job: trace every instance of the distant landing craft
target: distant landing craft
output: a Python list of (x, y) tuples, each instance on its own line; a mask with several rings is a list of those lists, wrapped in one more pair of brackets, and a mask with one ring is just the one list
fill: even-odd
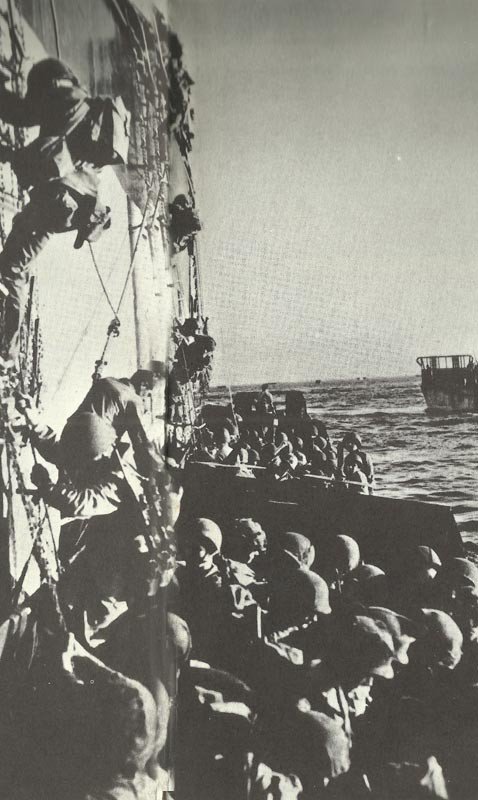
[(428, 410), (433, 412), (459, 411), (468, 412), (478, 411), (478, 364), (472, 355), (466, 354), (456, 355), (423, 356), (416, 359), (421, 369), (421, 386)]

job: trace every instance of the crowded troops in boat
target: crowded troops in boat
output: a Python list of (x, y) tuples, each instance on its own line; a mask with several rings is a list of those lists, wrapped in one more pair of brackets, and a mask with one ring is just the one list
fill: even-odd
[[(60, 576), (57, 583), (49, 579), (29, 598), (17, 585), (16, 604), (4, 620), (0, 666), (3, 691), (18, 699), (1, 730), (13, 755), (2, 777), (12, 798), (31, 796), (40, 769), (51, 798), (77, 797), (81, 800), (152, 798), (156, 787), (174, 785), (174, 795), (185, 800), (295, 798), (461, 798), (478, 780), (473, 761), (477, 698), (478, 567), (436, 531), (436, 545), (404, 543), (398, 559), (388, 557), (341, 529), (322, 530), (319, 517), (306, 520), (299, 509), (294, 529), (267, 513), (236, 517), (227, 505), (209, 517), (201, 516), (181, 488), (190, 470), (223, 470), (229, 486), (252, 484), (226, 461), (243, 435), (237, 417), (223, 417), (214, 439), (224, 458), (198, 463), (192, 458), (183, 470), (166, 451), (153, 460), (139, 397), (155, 391), (154, 372), (144, 370), (128, 379), (106, 378), (95, 385), (58, 434), (46, 427), (26, 396), (17, 397), (16, 433), (31, 436), (42, 460), (55, 466), (59, 477), (53, 481), (45, 464), (35, 464), (31, 475), (39, 498), (64, 516), (59, 544)], [(342, 434), (336, 447), (320, 420), (298, 436), (290, 419), (270, 427), (283, 446), (300, 438), (306, 451), (313, 452), (316, 440), (335, 457), (334, 478), (319, 485), (320, 492), (343, 498), (346, 454), (339, 468), (340, 452), (360, 452), (361, 464), (373, 475), (371, 456), (363, 452), (357, 434)], [(141, 510), (154, 483), (156, 512), (170, 547), (161, 551)], [(39, 749), (37, 733), (46, 720), (55, 727), (55, 736)], [(262, 417), (254, 441), (269, 436)], [(28, 769), (19, 768), (24, 752), (28, 752)], [(96, 758), (87, 745), (94, 736)]]
[(194, 449), (189, 457), (200, 462), (216, 462), (237, 467), (237, 474), (272, 481), (284, 481), (311, 475), (328, 483), (332, 481), (355, 493), (372, 494), (374, 487), (374, 466), (371, 456), (363, 449), (361, 436), (356, 431), (348, 431), (335, 445), (331, 440), (323, 421), (311, 418), (307, 413), (299, 392), (291, 391), (286, 394), (285, 409), (277, 409), (268, 385), (264, 384), (260, 392), (238, 393), (228, 411), (225, 407), (206, 406), (203, 410), (203, 424)]

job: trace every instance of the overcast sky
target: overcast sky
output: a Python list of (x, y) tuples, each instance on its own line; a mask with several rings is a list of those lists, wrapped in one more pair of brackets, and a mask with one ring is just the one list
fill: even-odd
[(232, 382), (414, 373), (416, 355), (440, 352), (478, 352), (478, 50), (478, 3), (467, 0), (171, 0), (171, 19), (183, 42), (186, 62), (195, 80), (196, 137), (193, 163), (197, 186), (197, 200), (204, 227), (200, 242), (205, 305), (218, 346), (214, 382)]

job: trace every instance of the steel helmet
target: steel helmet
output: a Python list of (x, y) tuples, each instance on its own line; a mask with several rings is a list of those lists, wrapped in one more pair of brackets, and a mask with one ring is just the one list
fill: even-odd
[(421, 545), (416, 548), (415, 554), (418, 562), (419, 560), (423, 566), (427, 568), (438, 568), (442, 566), (442, 563), (438, 555), (435, 550), (428, 546)]
[(394, 644), (396, 657), (400, 664), (408, 664), (408, 648), (412, 642), (418, 638), (421, 632), (420, 626), (410, 619), (387, 608), (375, 606), (371, 606), (363, 612), (364, 616), (369, 617), (375, 621), (379, 627), (383, 627), (391, 636)]
[[(351, 669), (356, 679), (359, 674), (362, 678), (372, 676), (385, 665), (390, 665), (391, 660), (395, 658), (395, 649), (392, 637), (385, 627), (366, 615), (368, 611), (364, 610), (364, 612), (350, 617), (345, 617), (337, 629), (333, 631), (324, 655), (324, 660), (340, 670), (348, 673)], [(393, 677), (393, 672), (388, 671), (383, 677)]]
[(61, 458), (64, 463), (71, 466), (81, 465), (87, 462), (95, 460), (108, 452), (115, 443), (116, 439), (116, 432), (111, 424), (94, 412), (80, 412), (72, 416), (67, 422), (61, 435), (60, 442)]
[(461, 588), (468, 587), (474, 589), (478, 589), (478, 566), (474, 563), (465, 558), (457, 557), (447, 562), (443, 568), (441, 575), (443, 582), (455, 588)]
[(385, 575), (384, 571), (375, 565), (364, 563), (358, 567), (351, 573), (351, 577), (358, 581), (364, 581), (379, 576), (383, 576)]
[(342, 574), (350, 572), (354, 570), (360, 565), (361, 557), (359, 545), (355, 539), (347, 535), (338, 535), (333, 542), (333, 554), (334, 562), (333, 566)]
[(363, 614), (383, 624), (394, 638), (401, 635), (405, 635), (416, 638), (422, 633), (421, 626), (412, 619), (396, 612), (388, 608), (376, 606), (370, 606)]
[(285, 579), (273, 586), (270, 597), (269, 613), (273, 625), (277, 627), (285, 627), (302, 623), (306, 619), (319, 614), (331, 614), (331, 609), (329, 599), (329, 592), (327, 584), (319, 575), (307, 569), (300, 567)]
[(149, 369), (139, 369), (130, 377), (130, 381), (134, 387), (136, 392), (139, 393), (142, 387), (143, 386), (150, 390), (152, 389), (155, 381), (155, 375), (153, 371)]
[(279, 540), (279, 548), (290, 555), (301, 565), (307, 564), (308, 557), (312, 546), (310, 539), (303, 535), (295, 532), (287, 532), (282, 534)]
[(422, 617), (427, 631), (422, 643), (429, 648), (429, 652), (433, 654), (435, 662), (450, 669), (455, 668), (461, 659), (462, 655), (463, 641), (463, 636), (462, 632), (454, 620), (446, 613), (440, 610), (432, 609), (422, 609)]
[(342, 443), (345, 447), (349, 444), (357, 446), (359, 449), (362, 445), (362, 441), (361, 438), (357, 433), (353, 432), (348, 432), (343, 438)]
[(205, 546), (210, 553), (216, 553), (221, 550), (222, 542), (222, 534), (220, 528), (213, 520), (206, 518), (197, 518), (191, 523), (189, 530), (189, 538), (191, 542), (199, 543)]
[(48, 58), (40, 61), (33, 65), (27, 76), (27, 96), (34, 98), (45, 93), (57, 89), (64, 82), (68, 82), (75, 86), (79, 86), (79, 82), (77, 78), (68, 66), (60, 60), (53, 58)]

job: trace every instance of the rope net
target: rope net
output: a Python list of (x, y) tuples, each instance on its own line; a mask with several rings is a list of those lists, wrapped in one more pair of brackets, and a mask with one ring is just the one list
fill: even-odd
[[(27, 309), (20, 333), (20, 354), (18, 370), (0, 379), (0, 398), (1, 458), (3, 482), (2, 511), (2, 523), (8, 534), (8, 570), (15, 580), (31, 563), (31, 555), (48, 570), (50, 575), (57, 576), (53, 530), (45, 534), (46, 513), (34, 499), (28, 488), (28, 477), (33, 461), (32, 453), (25, 447), (26, 443), (12, 428), (11, 421), (14, 414), (14, 394), (19, 391), (28, 393), (39, 405), (42, 385), (42, 342), (37, 283), (34, 274), (30, 280)], [(13, 2), (2, 0), (0, 7), (0, 66), (7, 88), (22, 95), (26, 85), (25, 40), (22, 18)], [(25, 205), (29, 197), (19, 186), (15, 175), (9, 163), (1, 163), (0, 168), (0, 234), (2, 247), (11, 226), (13, 218)], [(18, 148), (24, 147), (33, 136), (22, 129), (0, 121), (0, 145)]]

